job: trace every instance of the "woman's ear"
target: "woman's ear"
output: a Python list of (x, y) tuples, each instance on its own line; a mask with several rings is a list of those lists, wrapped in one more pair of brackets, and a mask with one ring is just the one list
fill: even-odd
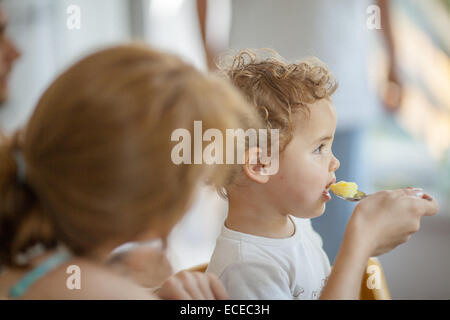
[(261, 152), (260, 148), (253, 147), (246, 151), (245, 156), (245, 163), (243, 169), (248, 178), (255, 182), (260, 183), (267, 183), (269, 180), (269, 176), (267, 172), (266, 164), (261, 163), (260, 158), (260, 152)]

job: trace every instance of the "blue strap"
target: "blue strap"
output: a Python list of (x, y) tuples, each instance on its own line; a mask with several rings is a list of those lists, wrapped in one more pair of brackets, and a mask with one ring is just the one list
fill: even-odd
[(9, 295), (10, 298), (15, 299), (19, 298), (25, 294), (29, 287), (33, 284), (39, 279), (60, 265), (69, 260), (71, 256), (69, 252), (65, 251), (57, 252), (51, 256), (27, 274), (13, 286), (10, 288)]

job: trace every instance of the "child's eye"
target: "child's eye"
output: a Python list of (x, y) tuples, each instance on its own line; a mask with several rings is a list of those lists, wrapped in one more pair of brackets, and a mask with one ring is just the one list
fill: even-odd
[(313, 153), (317, 154), (321, 152), (323, 147), (326, 145), (322, 144), (314, 150)]

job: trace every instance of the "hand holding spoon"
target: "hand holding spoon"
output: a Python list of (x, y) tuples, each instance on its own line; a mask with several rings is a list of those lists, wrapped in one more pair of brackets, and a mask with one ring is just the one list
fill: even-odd
[[(338, 197), (344, 200), (353, 202), (357, 202), (363, 199), (369, 195), (364, 192), (359, 190), (357, 184), (352, 182), (340, 181), (340, 182), (333, 184), (330, 188), (333, 193)], [(427, 200), (432, 200), (432, 197), (422, 191), (422, 189), (418, 189), (417, 196)], [(414, 189), (411, 186), (410, 189)]]

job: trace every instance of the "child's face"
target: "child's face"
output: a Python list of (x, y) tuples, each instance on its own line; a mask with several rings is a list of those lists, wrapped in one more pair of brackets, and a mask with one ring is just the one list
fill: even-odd
[(306, 119), (296, 115), (296, 129), (292, 139), (280, 156), (280, 165), (278, 173), (270, 178), (267, 183), (277, 207), (285, 213), (304, 218), (311, 218), (319, 216), (324, 212), (326, 202), (332, 199), (328, 193), (329, 186), (335, 182), (335, 172), (340, 164), (332, 152), (332, 144), (336, 127), (337, 119), (335, 108), (331, 100), (323, 99), (310, 105), (310, 118)]

